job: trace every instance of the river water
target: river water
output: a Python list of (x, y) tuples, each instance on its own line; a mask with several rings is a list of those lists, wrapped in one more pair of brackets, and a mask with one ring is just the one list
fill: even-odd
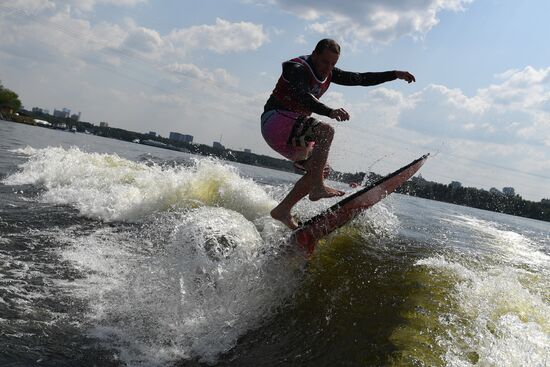
[[(550, 366), (550, 223), (543, 222), (395, 194), (390, 196), (324, 240), (309, 261), (288, 243), (289, 231), (269, 217), (269, 211), (286, 194), (298, 175), (238, 164), (94, 136), (64, 132), (0, 121), (0, 366), (500, 366)], [(304, 220), (334, 203), (334, 199), (314, 203), (304, 200), (296, 206), (297, 215)]]

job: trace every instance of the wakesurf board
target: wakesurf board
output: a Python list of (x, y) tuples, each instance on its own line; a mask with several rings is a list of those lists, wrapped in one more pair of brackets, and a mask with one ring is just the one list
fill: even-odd
[(415, 174), (425, 162), (430, 154), (428, 153), (396, 171), (368, 185), (362, 189), (344, 198), (337, 203), (303, 223), (291, 234), (291, 240), (297, 245), (305, 250), (309, 257), (313, 252), (319, 240), (350, 221), (361, 212), (369, 208), (387, 196), (401, 186)]

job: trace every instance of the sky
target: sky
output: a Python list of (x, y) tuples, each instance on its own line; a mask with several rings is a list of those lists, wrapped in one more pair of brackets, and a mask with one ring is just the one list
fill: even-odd
[(548, 45), (550, 2), (546, 0), (355, 0), (339, 1), (317, 0), (164, 1), (145, 0), (0, 0), (0, 80), (4, 86), (17, 92), (26, 108), (66, 109), (82, 113), (82, 120), (96, 124), (104, 120), (112, 126), (139, 132), (155, 131), (166, 138), (171, 131), (194, 135), (194, 142), (211, 145), (215, 140), (234, 150), (250, 149), (255, 153), (282, 158), (268, 147), (260, 133), (260, 114), (281, 72), (281, 62), (311, 52), (320, 38), (333, 38), (343, 46), (337, 67), (356, 72), (398, 70), (411, 71), (417, 82), (410, 85), (400, 79), (372, 87), (344, 87), (333, 84), (321, 100), (331, 108), (346, 108), (352, 119), (342, 123), (320, 116), (335, 127), (336, 133), (328, 161), (337, 171), (389, 173), (427, 152), (433, 156), (420, 171), (424, 178), (443, 183), (457, 182), (482, 189), (513, 187), (523, 198), (536, 201), (550, 197), (550, 49)]

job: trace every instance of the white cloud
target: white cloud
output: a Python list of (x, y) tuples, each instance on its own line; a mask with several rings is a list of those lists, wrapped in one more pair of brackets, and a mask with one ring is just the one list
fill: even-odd
[(378, 104), (378, 103), (390, 106), (392, 108), (396, 108), (400, 109), (409, 108), (414, 106), (413, 99), (405, 99), (404, 95), (400, 92), (395, 90), (383, 87), (380, 87), (375, 89), (368, 92), (368, 99), (373, 101), (374, 103)]
[(26, 12), (32, 13), (47, 10), (51, 10), (55, 9), (55, 3), (51, 1), (45, 0), (13, 0), (8, 4), (1, 4), (2, 10), (3, 13)]
[(459, 89), (450, 89), (445, 86), (431, 84), (420, 93), (417, 96), (427, 101), (431, 97), (442, 96), (446, 104), (450, 105), (452, 107), (466, 111), (473, 114), (482, 114), (490, 106), (487, 102), (478, 96), (468, 97)]
[(93, 25), (86, 19), (72, 16), (68, 8), (61, 11), (43, 15), (39, 18), (32, 18), (23, 22), (24, 16), (6, 17), (0, 24), (0, 33), (7, 36), (0, 41), (0, 50), (7, 49), (13, 54), (30, 59), (45, 60), (63, 63), (67, 62), (66, 57), (73, 56), (77, 58), (85, 57), (87, 53), (100, 51), (120, 47), (123, 41), (127, 36), (129, 31), (118, 25), (102, 22)]
[(422, 37), (439, 23), (438, 14), (442, 11), (461, 11), (474, 0), (426, 0), (396, 1), (374, 0), (370, 1), (358, 0), (339, 2), (324, 0), (307, 0), (298, 2), (290, 0), (272, 0), (268, 2), (277, 5), (289, 12), (310, 22), (308, 29), (321, 34), (338, 38), (345, 42), (352, 43), (388, 42), (405, 35), (416, 37)]
[(510, 70), (496, 76), (500, 79), (504, 81), (500, 84), (492, 85), (479, 91), (479, 95), (485, 100), (492, 105), (503, 110), (524, 109), (532, 111), (539, 109), (548, 111), (547, 106), (550, 106), (550, 67), (539, 69), (528, 66), (521, 70)]
[[(0, 13), (0, 32), (3, 36), (0, 42), (0, 50), (11, 58), (18, 57), (33, 61), (38, 61), (81, 68), (90, 62), (102, 68), (102, 64), (109, 67), (118, 68), (129, 63), (140, 64), (149, 70), (160, 69), (158, 61), (163, 60), (166, 64), (187, 55), (190, 50), (204, 48), (220, 53), (254, 50), (267, 41), (267, 36), (261, 25), (245, 22), (232, 23), (218, 18), (215, 25), (200, 25), (176, 30), (165, 36), (155, 30), (137, 25), (132, 19), (125, 19), (122, 23), (114, 24), (105, 22), (93, 23), (83, 14), (70, 10), (76, 8), (89, 9), (99, 4), (109, 4), (109, 1), (82, 1), (72, 2), (70, 7), (64, 1), (26, 0), (17, 0), (13, 9), (17, 6), (28, 11), (41, 12), (39, 17), (28, 17), (20, 11)], [(221, 68), (210, 72), (213, 79), (226, 83), (233, 83), (237, 80)], [(142, 1), (127, 1), (117, 4), (131, 6)]]
[(159, 59), (165, 53), (172, 49), (171, 44), (165, 41), (157, 31), (142, 27), (135, 26), (128, 30), (124, 40), (119, 47), (120, 50), (126, 50), (135, 52), (139, 55), (149, 57), (153, 59)]
[(459, 89), (451, 89), (441, 85), (430, 85), (418, 92), (405, 97), (409, 109), (406, 114), (399, 114), (399, 126), (434, 136), (447, 137), (451, 136), (480, 141), (508, 144), (518, 142), (529, 144), (545, 145), (550, 134), (550, 113), (546, 109), (550, 95), (549, 68), (538, 69), (528, 66), (522, 70), (510, 70), (496, 76), (501, 82), (478, 90), (473, 96), (467, 96)]
[(239, 80), (224, 69), (219, 68), (212, 71), (207, 70), (209, 69), (202, 69), (193, 64), (178, 63), (174, 63), (164, 67), (163, 70), (167, 71), (174, 74), (199, 80), (199, 81), (214, 82), (220, 82), (235, 85)]
[(344, 95), (338, 93), (330, 95), (324, 101), (332, 107), (346, 107), (352, 116), (352, 120), (344, 124), (333, 124), (341, 127), (337, 132), (330, 156), (336, 169), (350, 170), (357, 169), (357, 160), (349, 158), (356, 156), (366, 169), (383, 157), (385, 164), (377, 163), (375, 171), (388, 172), (414, 155), (429, 151), (437, 153), (424, 170), (427, 177), (440, 182), (461, 181), (466, 185), (486, 188), (510, 186), (521, 188), (518, 192), (528, 199), (539, 200), (543, 190), (535, 182), (542, 177), (547, 177), (550, 166), (550, 115), (546, 109), (550, 87), (547, 68), (537, 69), (529, 66), (521, 70), (511, 70), (497, 75), (498, 83), (480, 89), (470, 96), (459, 89), (452, 89), (442, 85), (429, 85), (417, 92), (410, 94), (384, 87), (366, 90), (364, 99), (356, 103), (345, 102)]
[[(119, 6), (132, 6), (142, 2), (133, 0), (120, 2), (103, 0), (76, 1), (18, 0), (15, 4), (10, 5), (11, 12), (0, 13), (0, 32), (4, 35), (0, 46), (10, 45), (14, 48), (21, 48), (16, 53), (23, 57), (45, 59), (55, 62), (56, 56), (73, 56), (77, 58), (87, 58), (86, 53), (93, 53), (92, 59), (107, 61), (110, 65), (120, 65), (122, 60), (134, 59), (139, 61), (156, 60), (174, 57), (176, 52), (180, 58), (195, 49), (205, 49), (218, 53), (240, 52), (257, 49), (269, 39), (262, 25), (246, 22), (231, 22), (218, 18), (213, 26), (206, 24), (177, 29), (166, 35), (162, 35), (156, 30), (140, 26), (130, 19), (126, 19), (123, 23), (117, 24), (102, 22), (93, 24), (83, 12), (92, 10), (96, 5), (115, 3)], [(26, 18), (25, 12), (40, 13), (39, 18)], [(217, 71), (220, 79), (224, 79), (224, 71)], [(36, 47), (27, 47), (33, 43)]]
[(220, 54), (232, 52), (237, 52), (257, 49), (268, 41), (268, 36), (264, 31), (262, 25), (246, 22), (241, 22), (233, 23), (217, 17), (215, 25), (199, 25), (172, 31), (166, 38), (177, 46), (183, 49), (197, 48), (209, 50)]
[(5, 4), (0, 5), (10, 11), (20, 11), (32, 13), (39, 13), (45, 11), (50, 11), (75, 10), (78, 12), (88, 12), (93, 10), (98, 5), (106, 5), (124, 7), (132, 7), (142, 3), (146, 3), (148, 0), (12, 0), (9, 4), (3, 5)]
[(50, 2), (54, 3), (57, 9), (65, 8), (66, 7), (76, 11), (77, 13), (90, 12), (94, 10), (98, 5), (105, 5), (123, 7), (133, 7), (139, 4), (148, 2), (146, 0), (53, 0)]
[(230, 84), (235, 86), (239, 81), (239, 79), (231, 74), (226, 70), (222, 68), (218, 68), (214, 70), (214, 74), (216, 79), (225, 83)]
[(473, 123), (465, 123), (467, 124), (463, 124), (462, 127), (465, 131), (466, 130), (470, 131), (475, 129), (476, 125)]
[(307, 43), (305, 39), (305, 36), (304, 35), (300, 35), (295, 38), (294, 42), (298, 44), (305, 44)]
[(119, 6), (132, 7), (142, 3), (146, 3), (149, 1), (147, 0), (97, 0), (96, 3), (100, 3), (102, 4)]
[(41, 17), (39, 21), (25, 22), (20, 22), (24, 17), (17, 16), (12, 18), (8, 17), (0, 21), (0, 34), (7, 35), (0, 40), (0, 50), (13, 62), (21, 63), (22, 59), (29, 63), (47, 63), (56, 64), (63, 69), (77, 65), (81, 67), (85, 64), (84, 59), (91, 51), (96, 51), (104, 47), (108, 47), (122, 41), (120, 39), (113, 43), (111, 37), (117, 34), (116, 27), (103, 24), (94, 27), (86, 20), (71, 17), (68, 12), (64, 11)]
[[(398, 126), (400, 115), (407, 109), (414, 107), (414, 99), (405, 97), (402, 92), (383, 87), (379, 87), (367, 91), (363, 100), (356, 103), (352, 103), (345, 101), (343, 95), (339, 93), (332, 92), (334, 96), (338, 96), (338, 98), (323, 99), (330, 107), (335, 108), (343, 107), (351, 114), (351, 124), (359, 123), (363, 126), (369, 125), (369, 129), (384, 129), (391, 126)], [(331, 92), (328, 92), (329, 98)]]

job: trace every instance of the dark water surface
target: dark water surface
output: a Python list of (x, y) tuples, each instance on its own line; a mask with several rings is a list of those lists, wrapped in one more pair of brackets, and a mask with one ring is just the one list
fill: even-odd
[[(239, 165), (121, 141), (0, 121), (0, 366), (508, 366), (550, 366), (550, 223), (536, 221), (394, 194), (321, 242), (315, 256), (308, 262), (288, 244), (288, 231), (269, 217), (269, 210), (288, 192), (295, 175), (249, 166)], [(314, 203), (304, 200), (295, 209), (304, 220), (334, 202), (330, 200)]]

